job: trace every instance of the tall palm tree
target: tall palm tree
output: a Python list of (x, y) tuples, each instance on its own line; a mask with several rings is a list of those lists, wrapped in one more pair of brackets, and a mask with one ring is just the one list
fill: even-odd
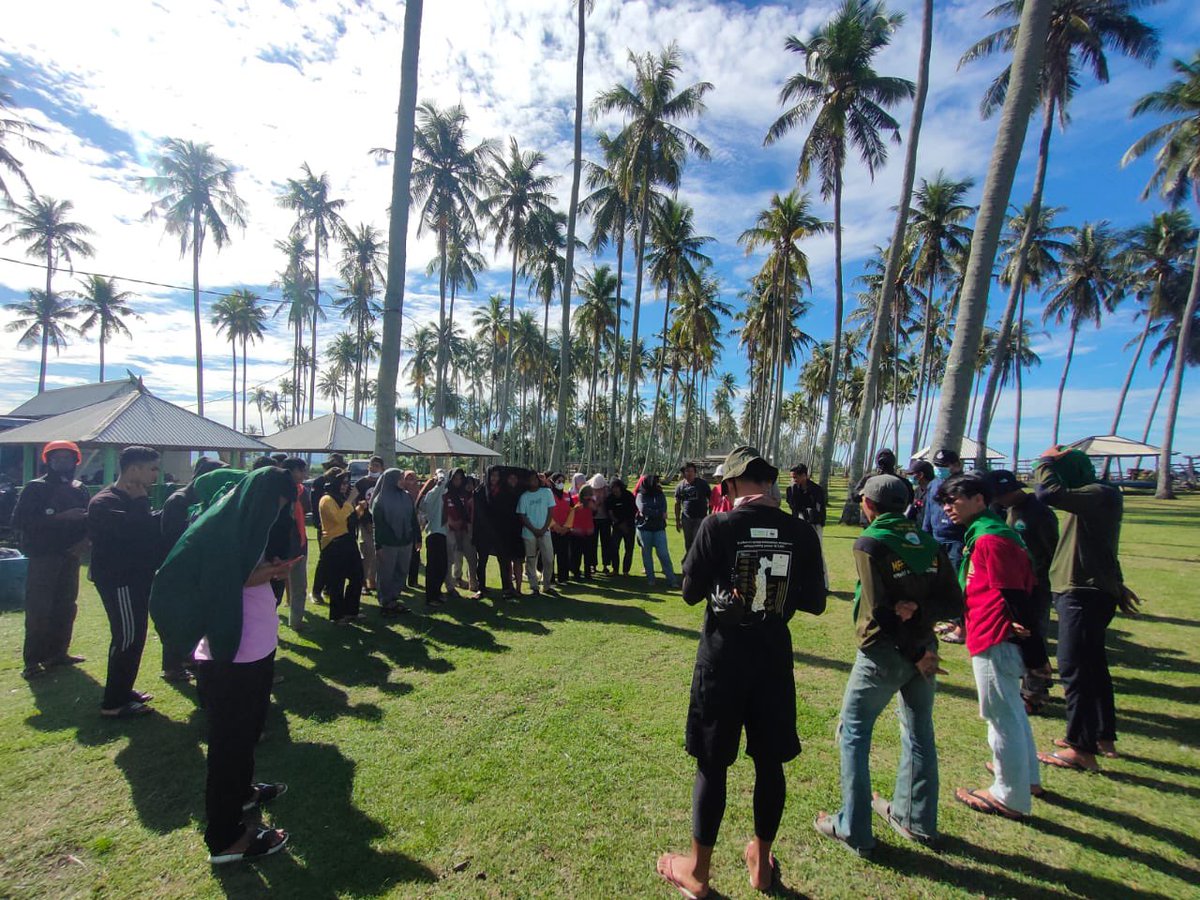
[(490, 413), (486, 418), (488, 425), (488, 436), (490, 442), (494, 420), (498, 420), (497, 379), (508, 357), (508, 347), (510, 331), (509, 324), (504, 309), (504, 298), (498, 294), (493, 294), (486, 299), (484, 306), (473, 310), (472, 321), (477, 339), (490, 351), (489, 362), (489, 409)]
[(332, 365), (323, 370), (320, 374), (317, 387), (321, 397), (330, 402), (332, 412), (336, 415), (338, 411), (337, 400), (344, 396), (344, 372), (336, 365)]
[[(6, 89), (9, 83), (7, 78), (0, 76), (0, 168), (6, 169), (18, 178), (29, 192), (33, 194), (33, 188), (24, 172), (22, 161), (13, 154), (14, 146), (20, 146), (33, 151), (42, 152), (51, 152), (46, 145), (32, 136), (45, 131), (42, 127), (29, 122), (12, 112), (13, 99)], [(9, 205), (14, 203), (11, 191), (2, 178), (0, 178), (0, 195)]]
[[(301, 167), (301, 178), (288, 178), (283, 189), (277, 196), (278, 206), (295, 211), (297, 217), (291, 233), (301, 235), (311, 232), (313, 239), (313, 307), (310, 322), (311, 353), (315, 360), (318, 353), (318, 323), (321, 308), (320, 265), (322, 255), (331, 240), (344, 241), (350, 229), (340, 214), (346, 201), (331, 198), (331, 185), (328, 173), (315, 174), (305, 161)], [(309, 418), (313, 417), (315, 406), (316, 366), (309, 373)]]
[(760, 273), (768, 285), (776, 312), (769, 332), (778, 336), (771, 354), (776, 363), (770, 395), (774, 395), (771, 432), (767, 444), (767, 454), (774, 458), (778, 452), (779, 429), (785, 385), (785, 343), (793, 328), (791, 316), (797, 287), (811, 284), (807, 256), (796, 243), (812, 236), (829, 232), (833, 225), (812, 213), (810, 196), (793, 190), (785, 195), (774, 194), (768, 208), (759, 212), (755, 225), (741, 234), (738, 239), (748, 254), (758, 247), (768, 248), (769, 254)]
[[(391, 423), (396, 416), (397, 385), (402, 337), (403, 305), (407, 256), (406, 245), (411, 198), (410, 191), (415, 133), (415, 117), (421, 21), (423, 12), (423, 0), (408, 0), (405, 4), (404, 35), (401, 62), (401, 80), (393, 158), (393, 167), (389, 221), (389, 254), (384, 302), (380, 357), (377, 380), (376, 423)], [(376, 454), (388, 461), (395, 459), (395, 427), (376, 427)]]
[[(695, 278), (686, 281), (679, 293), (679, 299), (672, 327), (672, 343), (678, 348), (686, 374), (684, 423), (674, 458), (686, 458), (692, 429), (692, 419), (697, 403), (698, 377), (706, 378), (714, 370), (722, 349), (720, 338), (722, 329), (721, 316), (730, 316), (732, 309), (720, 299), (721, 285), (719, 279), (711, 274), (710, 266), (704, 265)], [(702, 421), (704, 405), (701, 401), (700, 406)]]
[(922, 336), (921, 366), (918, 373), (917, 406), (910, 455), (916, 454), (922, 431), (922, 410), (926, 387), (931, 380), (930, 364), (932, 344), (936, 336), (934, 326), (935, 287), (939, 283), (944, 285), (954, 280), (953, 260), (964, 258), (971, 239), (971, 229), (963, 224), (975, 210), (963, 202), (974, 183), (972, 179), (954, 180), (939, 171), (932, 181), (923, 179), (915, 194), (910, 215), (909, 237), (916, 249), (910, 276), (914, 282), (924, 288), (925, 302), (921, 328)]
[[(582, 300), (575, 314), (575, 327), (589, 347), (591, 352), (585, 440), (585, 447), (582, 462), (590, 472), (594, 456), (594, 440), (597, 427), (597, 384), (602, 348), (614, 346), (617, 317), (617, 278), (607, 265), (601, 265), (577, 279), (579, 294)], [(559, 404), (559, 415), (563, 417), (563, 406)]]
[(288, 324), (292, 331), (293, 340), (291, 390), (287, 395), (291, 397), (294, 420), (292, 424), (298, 424), (300, 397), (307, 379), (307, 370), (301, 366), (304, 344), (304, 332), (311, 317), (315, 315), (320, 319), (324, 319), (324, 312), (315, 303), (312, 291), (313, 275), (309, 261), (312, 255), (307, 245), (307, 237), (302, 234), (291, 234), (285, 239), (275, 241), (274, 247), (284, 254), (287, 261), (284, 269), (271, 286), (280, 290), (280, 298), (272, 315), (286, 314)]
[[(449, 295), (446, 329), (449, 334), (454, 332), (454, 309), (459, 290), (474, 291), (478, 288), (476, 273), (487, 269), (487, 262), (483, 255), (471, 248), (478, 238), (474, 235), (469, 238), (463, 233), (463, 221), (453, 224), (446, 256), (446, 279)], [(446, 377), (445, 367), (451, 362), (449, 352), (444, 352), (441, 359), (436, 381), (444, 385)], [(440, 255), (430, 261), (426, 269), (426, 275), (440, 274), (441, 260)]]
[(245, 205), (237, 193), (233, 165), (213, 152), (210, 144), (171, 138), (164, 141), (158, 154), (150, 159), (156, 175), (141, 179), (145, 189), (158, 196), (144, 217), (148, 221), (162, 215), (166, 234), (180, 237), (180, 258), (192, 249), (193, 298), (198, 414), (204, 415), (203, 378), (203, 361), (199, 275), (199, 264), (206, 238), (210, 235), (218, 251), (230, 242), (229, 225), (245, 228)]
[[(342, 310), (342, 316), (351, 322), (357, 343), (362, 346), (368, 331), (382, 310), (376, 299), (379, 291), (378, 286), (384, 279), (382, 264), (386, 253), (386, 245), (379, 230), (365, 223), (361, 223), (355, 228), (348, 228), (344, 236), (342, 256), (339, 263), (338, 271), (346, 286), (346, 292), (334, 301)], [(366, 355), (360, 354), (354, 369), (355, 401), (353, 414), (356, 421), (362, 421), (364, 393), (362, 389), (366, 375), (365, 371)]]
[(417, 428), (421, 430), (421, 414), (425, 414), (425, 428), (429, 427), (429, 415), (427, 402), (431, 379), (434, 375), (438, 344), (438, 334), (431, 325), (422, 325), (411, 332), (406, 342), (411, 354), (405, 369), (408, 374), (417, 408)]
[[(1136, 17), (1130, 10), (1146, 5), (1145, 0), (1054, 0), (1041, 70), (1040, 99), (1042, 107), (1042, 128), (1027, 227), (1015, 258), (1014, 277), (999, 328), (998, 347), (1002, 358), (1009, 344), (1009, 336), (1023, 282), (1023, 271), (1043, 197), (1050, 142), (1056, 117), (1064, 130), (1069, 120), (1068, 105), (1079, 87), (1081, 70), (1088, 69), (1102, 85), (1110, 80), (1106, 50), (1113, 50), (1150, 65), (1157, 59), (1159, 43), (1156, 31)], [(1017, 36), (1017, 27), (1014, 23), (988, 35), (964, 52), (959, 66), (998, 52), (1012, 52)], [(976, 466), (984, 467), (989, 420), (988, 415), (1005, 361), (998, 357), (985, 390), (984, 414), (980, 423)], [(980, 108), (985, 118), (997, 111), (1006, 97), (1011, 67), (1004, 68), (985, 93)], [(1019, 18), (1023, 0), (1007, 0), (987, 12), (990, 17)]]
[[(1177, 76), (1162, 89), (1145, 95), (1134, 104), (1132, 114), (1136, 116), (1151, 112), (1175, 116), (1170, 121), (1153, 129), (1129, 148), (1121, 162), (1125, 165), (1157, 148), (1154, 158), (1154, 170), (1143, 194), (1143, 200), (1155, 189), (1176, 208), (1189, 195), (1200, 205), (1200, 51), (1189, 60), (1173, 59), (1172, 68)], [(1170, 467), (1175, 428), (1182, 394), (1183, 373), (1194, 341), (1193, 333), (1200, 295), (1200, 240), (1197, 240), (1192, 271), (1192, 280), (1180, 321), (1175, 356), (1178, 362), (1174, 373), (1158, 468), (1157, 498), (1170, 499), (1174, 497), (1170, 479)]]
[(211, 306), (211, 322), (216, 328), (218, 335), (224, 335), (230, 344), (232, 364), (231, 413), (231, 427), (237, 431), (238, 414), (237, 394), (238, 374), (238, 325), (237, 321), (239, 313), (237, 301), (230, 295), (223, 295)]
[(264, 407), (270, 405), (271, 393), (264, 386), (260, 385), (253, 388), (250, 392), (249, 399), (251, 404), (255, 406), (260, 418), (259, 434), (265, 434)]
[(1110, 433), (1117, 434), (1128, 393), (1152, 325), (1174, 308), (1183, 309), (1190, 280), (1190, 264), (1197, 235), (1189, 214), (1183, 209), (1172, 209), (1154, 215), (1150, 222), (1131, 229), (1125, 237), (1125, 248), (1121, 254), (1121, 264), (1130, 279), (1129, 288), (1141, 305), (1138, 315), (1144, 319), (1142, 332), (1136, 340), (1136, 348), (1119, 396)]
[[(899, 125), (887, 110), (915, 93), (913, 84), (905, 79), (877, 75), (872, 65), (873, 56), (889, 44), (892, 35), (903, 21), (903, 15), (890, 13), (880, 0), (844, 0), (831, 19), (806, 42), (793, 34), (786, 39), (785, 48), (804, 57), (805, 70), (788, 78), (780, 92), (780, 104), (788, 108), (771, 126), (763, 143), (770, 145), (812, 118), (812, 127), (803, 145), (798, 162), (798, 180), (807, 184), (814, 166), (819, 170), (822, 198), (833, 201), (835, 268), (834, 328), (831, 354), (833, 369), (828, 385), (827, 418), (831, 426), (836, 412), (844, 309), (841, 230), (843, 173), (849, 147), (855, 149), (871, 176), (886, 162), (887, 149), (881, 132), (888, 132), (899, 142)], [(830, 472), (836, 435), (830, 426), (825, 433), (819, 481), (826, 483)]]
[[(555, 178), (538, 172), (545, 162), (544, 154), (533, 151), (522, 152), (514, 137), (510, 139), (507, 155), (494, 153), (493, 166), (487, 176), (487, 194), (480, 202), (480, 207), (495, 235), (495, 247), (497, 254), (506, 243), (512, 256), (508, 316), (508, 329), (512, 333), (515, 323), (515, 292), (519, 266), (536, 245), (529, 223), (537, 216), (548, 213), (555, 198), (551, 192)], [(513, 347), (510, 342), (506, 351), (503, 390), (498, 411), (497, 432), (502, 440), (507, 426), (507, 417), (511, 402), (513, 367)]]
[(1052, 284), (1043, 316), (1043, 322), (1068, 323), (1069, 335), (1064, 366), (1058, 389), (1051, 442), (1058, 444), (1062, 400), (1079, 328), (1086, 322), (1091, 322), (1099, 329), (1103, 313), (1112, 311), (1121, 296), (1121, 287), (1116, 258), (1118, 248), (1116, 239), (1105, 223), (1093, 224), (1088, 223), (1077, 229), (1061, 260), (1061, 276)]
[(140, 318), (127, 303), (134, 295), (132, 291), (118, 291), (116, 279), (97, 275), (90, 275), (82, 283), (82, 290), (73, 294), (79, 313), (85, 317), (79, 326), (79, 332), (82, 336), (96, 330), (99, 346), (99, 381), (103, 383), (105, 372), (105, 347), (107, 342), (118, 336), (133, 337), (126, 323), (125, 318)]
[(1052, 0), (1024, 0), (1019, 29), (1015, 42), (1008, 90), (1001, 115), (976, 218), (969, 254), (963, 268), (953, 342), (946, 360), (937, 421), (932, 437), (932, 444), (957, 450), (965, 433), (968, 403), (975, 377), (974, 360), (986, 318), (988, 294), (997, 250), (1018, 162), (1039, 87), (1041, 65), (1045, 50)]
[(25, 301), (5, 304), (5, 309), (17, 316), (4, 327), (10, 333), (21, 332), (17, 343), (22, 347), (40, 346), (41, 354), (39, 376), (39, 393), (44, 391), (49, 346), (54, 347), (56, 354), (67, 345), (67, 334), (76, 330), (68, 323), (77, 315), (77, 311), (68, 298), (58, 294), (49, 294), (39, 289), (31, 289)]
[[(93, 232), (90, 228), (69, 218), (74, 206), (70, 200), (57, 201), (47, 196), (39, 196), (31, 193), (25, 205), (13, 205), (14, 220), (0, 228), (0, 232), (11, 235), (5, 240), (5, 245), (17, 242), (25, 244), (25, 255), (43, 260), (46, 268), (45, 296), (52, 297), (52, 279), (54, 271), (63, 263), (71, 267), (72, 255), (87, 257), (94, 255), (94, 249), (85, 238)], [(37, 393), (44, 391), (44, 365), (41, 379)], [(49, 329), (43, 329), (43, 340), (49, 340)], [(43, 345), (43, 359), (47, 352)]]
[(625, 473), (631, 445), (635, 382), (632, 355), (638, 347), (638, 333), (647, 240), (653, 187), (659, 185), (672, 189), (677, 188), (688, 153), (707, 160), (711, 154), (706, 145), (675, 122), (700, 116), (705, 111), (704, 96), (714, 88), (710, 82), (699, 82), (676, 91), (676, 80), (682, 67), (678, 48), (673, 44), (656, 55), (628, 55), (635, 72), (632, 87), (620, 84), (601, 92), (593, 102), (593, 113), (620, 112), (626, 117), (626, 123), (617, 139), (621, 154), (618, 170), (618, 181), (626, 197), (637, 207), (635, 291), (629, 344), (631, 357), (627, 372), (625, 436), (618, 473)]
[[(412, 186), (413, 200), (422, 205), (418, 235), (428, 230), (435, 234), (440, 262), (439, 289), (440, 306), (438, 334), (445, 332), (448, 264), (451, 235), (457, 232), (470, 239), (478, 233), (475, 216), (480, 200), (479, 194), (485, 185), (487, 160), (493, 146), (488, 140), (469, 148), (466, 128), (468, 117), (461, 104), (443, 110), (428, 102), (422, 102), (417, 109), (418, 126), (415, 135)], [(441, 375), (445, 368), (445, 348), (439, 347), (436, 370), (435, 424), (443, 424), (444, 414), (445, 386)]]

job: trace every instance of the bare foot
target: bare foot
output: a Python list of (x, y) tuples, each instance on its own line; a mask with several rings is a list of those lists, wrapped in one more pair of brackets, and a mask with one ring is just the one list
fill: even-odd
[(1118, 753), (1116, 749), (1114, 741), (1106, 740), (1099, 740), (1097, 743), (1099, 753), (1107, 758), (1118, 758)]
[(659, 874), (669, 883), (678, 889), (683, 896), (695, 900), (706, 897), (708, 893), (708, 886), (706, 882), (702, 882), (695, 877), (695, 861), (693, 857), (670, 853), (666, 853), (659, 857), (656, 868)]
[(773, 881), (773, 871), (769, 846), (760, 846), (760, 841), (756, 839), (747, 844), (744, 854), (749, 873), (751, 886), (758, 891), (766, 892), (771, 888)]

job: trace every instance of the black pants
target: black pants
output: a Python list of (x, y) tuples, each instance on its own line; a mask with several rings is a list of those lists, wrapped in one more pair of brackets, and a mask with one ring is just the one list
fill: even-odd
[(1057, 594), (1054, 598), (1059, 620), (1057, 654), (1059, 673), (1063, 684), (1066, 704), (1066, 743), (1083, 752), (1096, 753), (1098, 740), (1112, 741), (1116, 739), (1114, 692), (1105, 649), (1106, 630), (1115, 613), (1117, 600), (1104, 592), (1093, 589), (1081, 589)]
[(416, 588), (419, 583), (420, 557), (420, 543), (419, 539), (413, 542), (412, 556), (410, 561), (408, 577), (408, 586)]
[(633, 558), (635, 538), (635, 526), (630, 522), (613, 526), (612, 537), (613, 567), (616, 572), (618, 558), (623, 544), (624, 554), (620, 569), (622, 574), (629, 575)]
[[(693, 836), (697, 843), (706, 847), (715, 846), (726, 803), (727, 767), (710, 762), (702, 762), (697, 769), (693, 792)], [(763, 841), (773, 842), (776, 838), (786, 799), (786, 783), (782, 761), (763, 761), (756, 758), (753, 806), (755, 835)]]
[(554, 557), (555, 571), (551, 573), (559, 584), (569, 581), (571, 569), (571, 539), (570, 535), (551, 532), (551, 538)]
[(117, 586), (97, 586), (110, 626), (111, 635), (106, 682), (101, 707), (105, 709), (117, 709), (130, 702), (135, 681), (139, 670), (147, 634), (150, 584)]
[(314, 572), (311, 591), (314, 597), (320, 597), (326, 592), (328, 579), (326, 572), (325, 553), (322, 551), (318, 558), (317, 564)]
[(615, 569), (617, 564), (610, 519), (597, 519), (595, 524), (601, 564), (607, 569)]
[(218, 853), (233, 844), (244, 832), (242, 805), (252, 796), (254, 777), (255, 749), (261, 735), (269, 703), (275, 656), (274, 651), (264, 659), (249, 663), (202, 661), (196, 667), (198, 693), (208, 721), (205, 842), (211, 853)]
[(448, 567), (448, 558), (447, 537), (442, 534), (429, 534), (426, 538), (426, 550), (427, 556), (425, 578), (425, 597), (426, 603), (440, 599), (442, 586), (445, 581)]
[(352, 535), (341, 535), (321, 550), (319, 565), (324, 564), (324, 573), (329, 600), (330, 619), (334, 621), (349, 616), (356, 616), (359, 612), (364, 576), (361, 556)]
[(591, 578), (594, 574), (596, 566), (596, 534), (586, 535), (567, 535), (570, 550), (570, 565), (571, 573), (577, 578)]
[(476, 569), (478, 583), (480, 590), (486, 590), (486, 571), (489, 558), (494, 558), (498, 560), (501, 578), (501, 586), (503, 591), (511, 591), (513, 587), (511, 567), (511, 563), (490, 553), (478, 551), (478, 563)]
[(67, 655), (77, 612), (80, 565), (79, 558), (69, 553), (29, 557), (25, 593), (25, 623), (24, 662), (27, 668), (42, 663), (56, 661)]
[(685, 548), (685, 557), (689, 550), (703, 520), (702, 518), (690, 518), (685, 516), (681, 518), (681, 524)]

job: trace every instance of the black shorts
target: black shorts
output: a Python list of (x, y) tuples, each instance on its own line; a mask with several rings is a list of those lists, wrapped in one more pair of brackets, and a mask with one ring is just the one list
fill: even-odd
[(801, 746), (796, 727), (796, 694), (790, 636), (785, 625), (770, 628), (761, 626), (736, 629), (739, 633), (726, 640), (702, 639), (695, 664), (685, 734), (685, 746), (688, 753), (700, 761), (722, 766), (730, 765), (737, 759), (743, 726), (746, 733), (746, 754), (757, 760), (787, 762), (800, 754)]

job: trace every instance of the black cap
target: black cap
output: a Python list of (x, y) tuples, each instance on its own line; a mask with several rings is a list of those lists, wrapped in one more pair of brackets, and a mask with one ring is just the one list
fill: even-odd
[(1025, 486), (1014, 473), (1008, 470), (994, 470), (987, 474), (995, 497), (1002, 496), (1016, 490), (1023, 490)]
[(911, 464), (907, 472), (913, 476), (920, 474), (924, 475), (927, 481), (932, 481), (935, 477), (935, 473), (932, 465), (928, 461), (920, 460)]
[(730, 480), (746, 476), (762, 481), (773, 482), (778, 478), (778, 469), (766, 461), (755, 448), (747, 446), (741, 446), (732, 450), (724, 461), (722, 480)]
[(961, 461), (959, 455), (956, 451), (946, 448), (942, 448), (937, 451), (933, 458), (933, 464), (940, 467), (954, 465)]
[(891, 450), (886, 448), (881, 450), (876, 454), (875, 461), (877, 466), (881, 468), (894, 468), (897, 462), (896, 454)]

